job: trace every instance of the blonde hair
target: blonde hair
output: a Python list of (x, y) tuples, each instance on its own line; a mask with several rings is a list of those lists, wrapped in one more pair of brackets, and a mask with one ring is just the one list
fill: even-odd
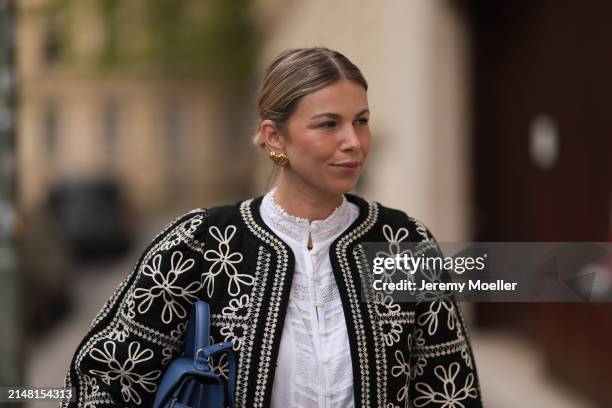
[(359, 84), (367, 91), (368, 85), (360, 70), (350, 60), (340, 53), (324, 47), (312, 47), (308, 48), (299, 48), (287, 50), (278, 55), (266, 71), (263, 80), (256, 97), (256, 102), (259, 115), (256, 134), (253, 139), (253, 145), (264, 149), (265, 143), (260, 132), (262, 120), (270, 119), (279, 129), (283, 129), (299, 101), (303, 96), (316, 91), (342, 78), (346, 78)]

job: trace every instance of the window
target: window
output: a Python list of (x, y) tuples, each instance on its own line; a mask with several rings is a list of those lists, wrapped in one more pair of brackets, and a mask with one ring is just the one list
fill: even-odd
[(44, 37), (42, 43), (42, 60), (45, 65), (48, 66), (52, 65), (59, 60), (61, 51), (61, 38), (60, 27), (55, 19), (49, 19), (44, 30)]

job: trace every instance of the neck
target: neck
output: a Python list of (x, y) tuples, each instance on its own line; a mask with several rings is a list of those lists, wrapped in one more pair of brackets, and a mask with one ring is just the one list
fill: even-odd
[(291, 183), (285, 177), (281, 177), (278, 182), (276, 191), (274, 197), (275, 202), (285, 210), (289, 214), (298, 217), (307, 219), (311, 221), (325, 219), (330, 216), (335, 209), (342, 203), (342, 195), (324, 192), (308, 186)]

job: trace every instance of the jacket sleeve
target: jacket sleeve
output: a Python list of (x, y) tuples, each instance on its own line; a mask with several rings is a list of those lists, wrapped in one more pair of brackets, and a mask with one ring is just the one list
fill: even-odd
[(140, 258), (134, 269), (125, 279), (99, 312), (74, 354), (64, 385), (73, 389), (72, 401), (62, 401), (61, 407), (151, 406), (164, 368), (179, 353), (191, 304), (200, 298), (202, 286), (201, 273), (203, 266), (203, 235), (206, 229), (207, 210), (198, 209), (185, 214), (166, 226), (149, 245)]
[[(410, 364), (410, 374), (411, 378), (409, 393), (411, 406), (433, 408), (456, 406), (464, 408), (482, 407), (482, 398), (473, 354), (468, 333), (461, 309), (454, 296), (448, 293), (438, 297), (421, 299), (416, 303), (414, 331), (409, 338), (409, 346), (411, 350)], [(428, 255), (441, 255), (439, 246), (430, 231), (420, 221), (414, 220), (417, 226), (417, 230), (423, 238), (422, 251)], [(422, 279), (433, 281), (451, 281), (447, 270), (429, 273), (422, 272)]]

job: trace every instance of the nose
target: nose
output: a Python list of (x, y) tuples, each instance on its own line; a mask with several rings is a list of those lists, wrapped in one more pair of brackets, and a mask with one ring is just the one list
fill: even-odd
[(342, 133), (342, 139), (341, 150), (354, 150), (359, 149), (361, 145), (361, 141), (355, 128), (352, 124), (347, 126)]

